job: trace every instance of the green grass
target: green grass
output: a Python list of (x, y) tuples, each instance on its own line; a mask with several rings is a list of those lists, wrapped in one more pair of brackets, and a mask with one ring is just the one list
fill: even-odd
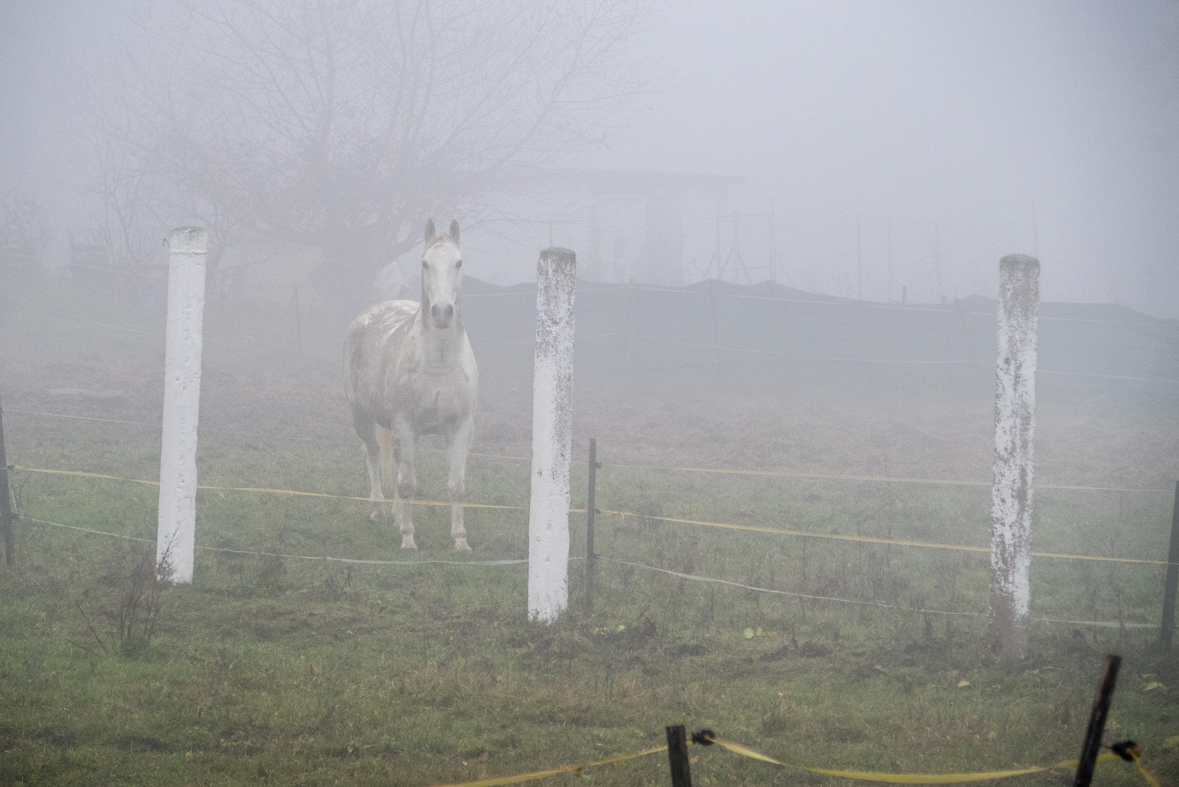
[[(121, 652), (113, 645), (113, 624), (131, 553), (143, 545), (32, 524), (21, 524), (17, 568), (0, 574), (5, 603), (1, 612), (2, 775), (12, 783), (157, 782), (439, 783), (589, 760), (657, 744), (668, 723), (704, 727), (788, 761), (828, 768), (921, 771), (986, 770), (1067, 760), (1078, 748), (1102, 652), (1116, 650), (1127, 657), (1113, 717), (1115, 734), (1137, 738), (1161, 774), (1179, 765), (1175, 749), (1160, 748), (1175, 732), (1171, 684), (1179, 674), (1149, 653), (1154, 630), (1085, 630), (1078, 639), (1069, 626), (1037, 625), (1028, 664), (1012, 672), (985, 663), (985, 621), (765, 595), (603, 562), (594, 615), (582, 611), (582, 562), (571, 563), (573, 610), (551, 627), (525, 621), (526, 567), (363, 566), (200, 550), (194, 586), (167, 589), (158, 632), (148, 648)], [(781, 590), (956, 611), (985, 611), (988, 565), (985, 555), (795, 539), (604, 516), (597, 549), (606, 557)], [(869, 534), (973, 544), (965, 513), (986, 514), (977, 492), (925, 492), (734, 478), (700, 484), (685, 475), (617, 473), (601, 470), (600, 506), (647, 513)], [(364, 502), (204, 490), (198, 500), (200, 545), (295, 555), (403, 559), (391, 526), (368, 523)], [(1144, 622), (1155, 617), (1160, 576), (1155, 568), (1040, 559), (1033, 564), (1035, 615)], [(339, 456), (297, 444), (260, 452), (208, 440), (204, 481), (362, 494), (359, 456), (341, 447)], [(153, 486), (39, 475), (22, 490), (27, 516), (151, 538)], [(467, 519), (478, 560), (523, 557), (523, 513), (475, 509)], [(709, 750), (695, 767), (702, 782), (776, 783), (801, 777)], [(519, 463), (472, 460), (472, 486), (482, 499), (521, 504), (526, 492)], [(452, 559), (446, 509), (417, 508), (421, 559)], [(662, 759), (602, 768), (593, 778), (612, 784), (662, 779)], [(149, 476), (143, 447), (127, 441), (108, 469)], [(1119, 549), (1148, 556), (1158, 534), (1129, 521)], [(440, 459), (427, 453), (422, 470), (424, 496), (439, 495)], [(1073, 512), (1065, 505), (1056, 521), (1045, 503), (1039, 529), (1049, 541)], [(888, 521), (861, 522), (855, 511), (891, 511)], [(1105, 766), (1102, 783), (1122, 783), (1121, 768)], [(1142, 524), (1161, 513), (1146, 505)], [(1154, 680), (1169, 688), (1143, 691)]]
[[(118, 643), (116, 621), (134, 561), (149, 544), (21, 521), (15, 568), (0, 570), (0, 784), (335, 784), (430, 785), (586, 762), (661, 744), (665, 724), (703, 728), (787, 762), (833, 769), (952, 773), (1050, 764), (1077, 756), (1103, 654), (1116, 651), (1125, 657), (1106, 741), (1133, 737), (1165, 783), (1179, 776), (1179, 667), (1153, 650), (1157, 631), (1035, 623), (1026, 663), (1005, 668), (986, 658), (986, 617), (924, 614), (910, 609), (986, 613), (989, 573), (987, 554), (791, 537), (665, 522), (664, 517), (986, 547), (989, 517), (989, 489), (711, 475), (625, 466), (611, 461), (628, 446), (601, 445), (597, 506), (637, 515), (600, 517), (596, 549), (603, 557), (592, 614), (584, 606), (583, 561), (570, 563), (570, 610), (551, 626), (526, 620), (527, 566), (369, 565), (263, 555), (404, 560), (393, 525), (370, 523), (364, 501), (205, 490), (198, 497), (198, 554), (193, 585), (166, 587), (154, 637)], [(280, 428), (300, 421), (303, 406), (281, 370), (229, 356), (214, 361), (199, 458), (203, 485), (277, 488), (363, 497), (367, 491), (360, 452), (338, 431)], [(1168, 496), (1043, 490), (1037, 493), (1034, 550), (1156, 559), (1165, 546)], [(154, 428), (13, 414), (5, 418), (10, 463), (151, 479), (157, 474), (158, 434)], [(1156, 623), (1161, 601), (1162, 567), (1038, 558), (1032, 563), (1033, 617)], [(154, 540), (156, 487), (125, 482), (18, 472), (16, 482), (25, 516)], [(417, 507), (418, 561), (524, 558), (525, 510), (470, 509), (466, 519), (474, 554), (455, 555), (445, 507)], [(830, 783), (832, 778), (786, 771), (715, 749), (694, 750), (693, 778), (702, 785)], [(467, 464), (471, 501), (526, 507), (528, 462), (475, 456)], [(58, 358), (97, 352), (106, 360), (86, 372), (115, 386), (156, 351), (138, 335), (94, 351), (75, 331)], [(27, 389), (71, 384), (53, 356), (21, 361), (9, 337), (0, 352), (0, 371)], [(655, 755), (586, 772), (598, 785), (665, 784), (667, 760)], [(887, 604), (846, 604), (691, 581), (632, 566), (623, 561), (790, 593)], [(418, 469), (421, 498), (444, 499), (442, 456), (424, 450)], [(1097, 772), (1100, 785), (1139, 783), (1133, 768), (1112, 762)], [(238, 407), (263, 411), (251, 430), (231, 428)], [(574, 507), (584, 507), (585, 468), (574, 467)], [(572, 516), (574, 556), (583, 556), (584, 517)], [(260, 393), (227, 387), (257, 379)], [(1055, 783), (1058, 776), (1023, 777), (1022, 783)]]

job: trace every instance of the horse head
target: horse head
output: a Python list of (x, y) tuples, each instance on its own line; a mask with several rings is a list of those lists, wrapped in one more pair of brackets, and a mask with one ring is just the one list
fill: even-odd
[[(432, 218), (427, 223), (425, 233), (425, 245), (422, 262), (422, 294), (421, 298), (423, 326), (444, 329), (449, 327), (459, 310), (462, 278), (461, 268), (462, 262), (459, 244), (459, 224), (453, 220), (447, 233), (437, 233)], [(461, 328), (461, 314), (457, 320)]]

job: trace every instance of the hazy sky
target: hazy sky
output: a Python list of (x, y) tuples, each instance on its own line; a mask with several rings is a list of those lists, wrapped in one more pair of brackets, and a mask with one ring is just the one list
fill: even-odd
[(759, 2), (739, 0), (719, 6), (706, 2), (678, 3), (651, 26), (652, 63), (663, 76), (663, 90), (648, 99), (630, 131), (601, 160), (620, 165), (725, 172), (746, 176), (749, 185), (733, 194), (742, 210), (765, 210), (775, 198), (778, 249), (787, 282), (834, 292), (841, 272), (845, 291), (855, 273), (857, 212), (861, 217), (865, 296), (886, 298), (886, 232), (892, 228), (895, 298), (902, 284), (929, 299), (936, 220), (947, 295), (995, 294), (998, 257), (1011, 252), (1037, 253), (1043, 263), (1043, 296), (1055, 300), (1115, 300), (1160, 316), (1179, 315), (1179, 2), (1113, 2)]
[[(944, 295), (995, 294), (998, 257), (1011, 252), (1036, 253), (1042, 260), (1045, 300), (1115, 301), (1160, 316), (1179, 317), (1179, 4), (1170, 0), (963, 2), (799, 2), (679, 0), (665, 3), (636, 38), (648, 53), (656, 89), (636, 102), (630, 127), (587, 165), (740, 174), (748, 183), (732, 191), (733, 207), (762, 212), (774, 199), (779, 279), (806, 289), (883, 299), (888, 297), (886, 234), (890, 232), (894, 299), (905, 285), (914, 300), (937, 296), (935, 259), (940, 261)], [(0, 23), (0, 182), (7, 188), (19, 178), (69, 211), (52, 183), (64, 181), (74, 124), (53, 86), (71, 74), (78, 52), (102, 52), (126, 3), (71, 0), (3, 1)], [(861, 225), (862, 280), (856, 281), (856, 215)]]

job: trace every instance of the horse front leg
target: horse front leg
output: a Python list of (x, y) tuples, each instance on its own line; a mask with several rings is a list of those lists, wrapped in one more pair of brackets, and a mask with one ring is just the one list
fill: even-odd
[(402, 538), (401, 549), (416, 549), (412, 518), (413, 498), (416, 493), (416, 479), (414, 463), (415, 436), (411, 428), (399, 424), (398, 431), (399, 449), (397, 459), (397, 474), (393, 506), (394, 519), (399, 528)]
[(458, 429), (450, 439), (448, 447), (449, 468), (448, 491), (452, 517), (452, 527), (451, 534), (457, 550), (470, 550), (466, 537), (464, 522), (465, 482), (465, 464), (472, 440), (473, 430), (473, 419), (468, 418)]

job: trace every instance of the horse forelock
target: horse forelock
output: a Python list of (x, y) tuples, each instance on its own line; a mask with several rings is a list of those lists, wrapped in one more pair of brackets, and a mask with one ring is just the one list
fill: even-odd
[(441, 244), (448, 242), (458, 248), (458, 244), (447, 232), (441, 232), (436, 234), (426, 246), (424, 251), (428, 251)]

